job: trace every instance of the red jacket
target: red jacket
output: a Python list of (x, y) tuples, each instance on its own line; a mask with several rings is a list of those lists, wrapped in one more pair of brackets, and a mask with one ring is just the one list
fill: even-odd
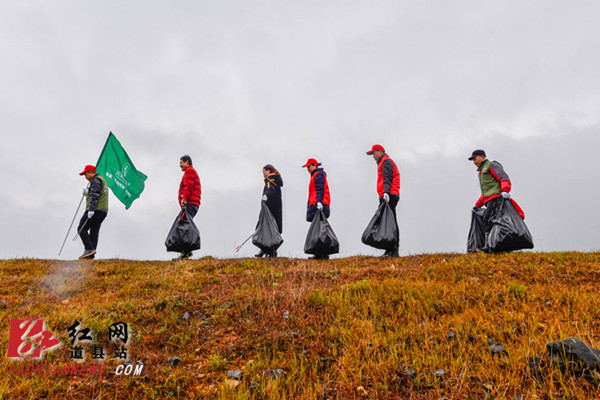
[(399, 171), (394, 161), (386, 154), (384, 154), (378, 163), (378, 172), (377, 191), (380, 198), (386, 193), (393, 195), (399, 195), (400, 185), (400, 176)]
[(178, 202), (180, 206), (183, 199), (189, 204), (200, 205), (201, 197), (201, 186), (199, 177), (196, 171), (193, 166), (189, 166), (184, 172), (180, 185), (178, 197)]
[(309, 195), (308, 206), (316, 205), (319, 201), (324, 205), (330, 206), (330, 194), (326, 174), (322, 168), (317, 168), (312, 173), (309, 185)]

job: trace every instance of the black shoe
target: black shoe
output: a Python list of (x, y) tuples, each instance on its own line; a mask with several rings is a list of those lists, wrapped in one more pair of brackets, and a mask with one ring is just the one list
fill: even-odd
[(259, 258), (265, 256), (265, 252), (261, 249), (258, 254), (254, 254), (256, 255), (254, 256)]
[(191, 252), (182, 252), (179, 256), (173, 259), (174, 261), (177, 260), (185, 260), (190, 258), (194, 254)]
[(399, 254), (397, 250), (388, 250), (380, 257), (383, 258), (395, 258), (399, 257)]
[(78, 258), (80, 259), (84, 259), (93, 258), (96, 253), (96, 250), (85, 250), (83, 254)]
[(329, 259), (329, 255), (314, 255), (310, 257), (309, 258), (309, 259), (320, 260), (327, 260)]
[(273, 258), (273, 257), (277, 257), (277, 251), (273, 251), (275, 252), (267, 253), (266, 252), (266, 257)]

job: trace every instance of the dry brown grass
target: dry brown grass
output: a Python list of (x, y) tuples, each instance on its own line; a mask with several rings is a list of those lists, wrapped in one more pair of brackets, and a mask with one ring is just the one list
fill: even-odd
[[(221, 260), (209, 258), (179, 262), (161, 262), (114, 260), (67, 262), (23, 259), (0, 261), (0, 298), (8, 306), (0, 311), (1, 345), (6, 355), (10, 320), (41, 315), (64, 344), (60, 349), (47, 353), (41, 364), (70, 363), (67, 327), (76, 320), (100, 333), (99, 342), (106, 342), (106, 327), (122, 318), (136, 331), (129, 347), (132, 361), (145, 360), (142, 376), (59, 377), (6, 375), (9, 365), (15, 364), (4, 356), (0, 363), (0, 398), (104, 398), (341, 399), (355, 398), (366, 399), (410, 398), (415, 399), (512, 399), (519, 394), (524, 399), (599, 399), (598, 387), (547, 365), (540, 377), (528, 374), (527, 359), (538, 355), (548, 364), (545, 343), (575, 335), (597, 349), (600, 345), (600, 253), (568, 253), (460, 254), (421, 255), (391, 260), (357, 257), (323, 261), (288, 259), (262, 260), (249, 259)], [(226, 371), (243, 369), (242, 381), (235, 388), (226, 382)], [(509, 356), (492, 356), (486, 340), (501, 342)], [(283, 369), (285, 376), (269, 379), (265, 370)], [(182, 358), (181, 365), (172, 368), (166, 360), (173, 355)], [(111, 370), (120, 362), (111, 358), (105, 363)], [(446, 370), (442, 379), (432, 373), (440, 368)], [(187, 322), (180, 318), (186, 311), (191, 315)], [(415, 376), (406, 376), (405, 370), (414, 369)], [(454, 341), (447, 337), (450, 330), (456, 334)]]

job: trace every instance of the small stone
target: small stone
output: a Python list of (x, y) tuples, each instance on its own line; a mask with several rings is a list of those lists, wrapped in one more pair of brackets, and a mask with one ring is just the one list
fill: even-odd
[(493, 356), (494, 355), (508, 355), (508, 354), (505, 348), (500, 344), (496, 342), (492, 341), (488, 339), (488, 342), (490, 350)]
[(265, 371), (265, 375), (269, 378), (274, 379), (276, 379), (285, 375), (285, 373), (283, 370), (279, 369), (274, 369), (276, 370), (269, 370)]
[(558, 398), (563, 398), (564, 396), (564, 394), (555, 392), (554, 393), (553, 391), (552, 396)]
[(283, 314), (283, 319), (285, 320), (289, 320), (289, 311), (285, 311)]
[(190, 318), (190, 314), (188, 312), (184, 312), (186, 313), (182, 316), (182, 318), (184, 321), (188, 321)]
[(571, 337), (564, 340), (551, 342), (546, 345), (549, 354), (554, 364), (559, 368), (564, 370), (568, 366), (569, 370), (576, 372), (580, 372), (585, 369), (593, 370), (600, 367), (600, 351), (589, 346), (578, 338)]
[(61, 302), (61, 303), (66, 305), (67, 304), (71, 303), (70, 302), (70, 300), (66, 299)]
[(139, 365), (144, 365), (144, 362), (141, 360), (139, 360), (134, 364)]
[(549, 300), (545, 302), (544, 305), (544, 306), (548, 307), (552, 305), (552, 302)]
[(457, 337), (456, 336), (455, 332), (451, 330), (451, 331), (448, 332), (448, 340), (452, 341), (453, 340)]
[(256, 390), (257, 388), (258, 390), (259, 384), (258, 382), (252, 382), (249, 386), (249, 390), (252, 391)]
[(240, 370), (231, 370), (227, 372), (227, 378), (237, 380), (241, 380), (242, 376), (242, 371)]
[(415, 379), (417, 374), (415, 370), (410, 368), (408, 368), (403, 371), (403, 376), (410, 379)]
[(197, 377), (199, 379), (201, 379), (205, 378), (206, 375), (204, 374), (198, 374)]
[(443, 369), (439, 369), (435, 371), (434, 370), (433, 375), (437, 378), (443, 378), (445, 375), (445, 370)]
[(168, 360), (169, 364), (174, 367), (178, 366), (181, 362), (181, 359), (177, 357), (169, 357)]
[(469, 280), (473, 282), (479, 282), (480, 280), (480, 278), (476, 277), (469, 277)]
[(516, 396), (515, 396), (514, 400), (523, 400), (522, 396), (518, 395)]

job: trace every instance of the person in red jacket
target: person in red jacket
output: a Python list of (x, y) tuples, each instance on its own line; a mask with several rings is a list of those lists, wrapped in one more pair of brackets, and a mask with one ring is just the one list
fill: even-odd
[[(396, 207), (399, 201), (400, 189), (400, 174), (397, 166), (385, 151), (384, 147), (376, 143), (366, 154), (373, 156), (377, 164), (378, 177), (377, 182), (377, 190), (379, 197), (380, 203), (384, 201), (390, 205), (397, 225)], [(386, 257), (399, 257), (399, 241), (393, 248), (387, 249), (383, 256)]]
[[(198, 174), (194, 168), (191, 157), (189, 155), (185, 155), (180, 158), (180, 168), (184, 173), (180, 185), (178, 195), (178, 203), (181, 208), (186, 210), (187, 214), (192, 218), (197, 214), (201, 200), (201, 184)], [(181, 253), (178, 258), (183, 259), (193, 256), (191, 251), (186, 253)]]
[[(322, 164), (313, 158), (309, 158), (305, 164), (301, 167), (306, 168), (308, 172), (311, 176), (309, 184), (309, 196), (307, 204), (307, 211), (306, 220), (311, 223), (319, 209), (322, 211), (325, 217), (329, 218), (330, 214), (330, 195), (326, 172), (319, 166)], [(329, 255), (315, 255), (310, 258), (318, 259), (328, 259)]]

